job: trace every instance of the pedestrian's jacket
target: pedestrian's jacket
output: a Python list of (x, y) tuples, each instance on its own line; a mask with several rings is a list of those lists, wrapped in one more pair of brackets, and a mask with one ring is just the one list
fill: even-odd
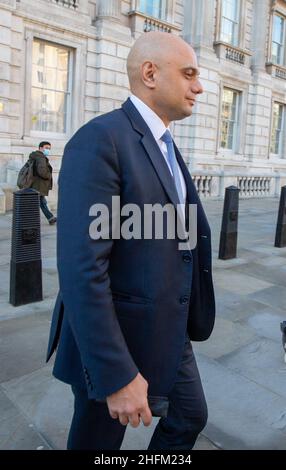
[(33, 152), (29, 155), (29, 159), (34, 160), (34, 179), (33, 183), (31, 187), (39, 192), (42, 196), (47, 196), (49, 192), (52, 188), (53, 181), (52, 180), (52, 167), (49, 162), (48, 158), (39, 150)]
[(158, 239), (144, 237), (127, 239), (123, 237), (97, 240), (90, 236), (90, 223), (95, 220), (96, 212), (91, 209), (94, 204), (103, 204), (111, 212), (113, 196), (120, 197), (120, 207), (134, 203), (143, 211), (145, 204), (175, 205), (179, 203), (174, 182), (160, 150), (149, 128), (131, 101), (127, 100), (120, 109), (95, 118), (82, 127), (66, 145), (59, 177), (57, 258), (60, 289), (53, 314), (47, 358), (57, 349), (53, 373), (59, 380), (86, 388), (90, 399), (102, 399), (118, 390), (133, 380), (139, 371), (149, 383), (148, 393), (152, 396), (167, 397), (175, 382), (177, 370), (182, 356), (187, 330), (191, 339), (201, 341), (208, 338), (213, 328), (215, 308), (211, 268), (211, 243), (209, 226), (190, 174), (177, 148), (176, 155), (186, 183), (188, 203), (197, 204), (197, 246), (193, 249), (178, 250), (178, 239), (164, 236)]

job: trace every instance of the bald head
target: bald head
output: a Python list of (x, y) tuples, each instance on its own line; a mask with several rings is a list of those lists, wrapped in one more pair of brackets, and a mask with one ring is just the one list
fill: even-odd
[(199, 74), (196, 55), (192, 47), (181, 38), (170, 33), (156, 32), (149, 32), (141, 35), (136, 41), (130, 51), (127, 61), (127, 69), (131, 91), (154, 111), (163, 121), (167, 126), (170, 121), (179, 119), (188, 116), (192, 113), (192, 109), (197, 94), (202, 92), (202, 88), (198, 78)]
[(190, 45), (186, 43), (183, 39), (170, 33), (158, 32), (149, 32), (141, 35), (136, 41), (131, 49), (127, 59), (127, 69), (131, 90), (138, 87), (141, 81), (142, 65), (147, 62), (152, 62), (158, 66), (162, 66), (172, 62), (177, 55), (187, 51), (193, 50)]

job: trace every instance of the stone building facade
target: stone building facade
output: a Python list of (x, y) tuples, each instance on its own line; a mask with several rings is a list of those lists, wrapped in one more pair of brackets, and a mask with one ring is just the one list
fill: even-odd
[[(181, 35), (196, 48), (205, 93), (199, 97), (192, 117), (172, 124), (172, 131), (202, 197), (222, 197), (226, 186), (233, 184), (240, 188), (242, 197), (278, 196), (281, 186), (286, 184), (286, 2), (282, 0), (0, 0), (0, 213), (10, 209), (17, 173), (31, 151), (44, 139), (52, 143), (52, 162), (56, 182), (64, 146), (72, 134), (84, 123), (95, 116), (120, 106), (129, 94), (126, 66), (126, 57), (135, 39), (144, 32), (159, 30)], [(56, 205), (57, 189), (56, 183), (49, 201), (52, 207)]]

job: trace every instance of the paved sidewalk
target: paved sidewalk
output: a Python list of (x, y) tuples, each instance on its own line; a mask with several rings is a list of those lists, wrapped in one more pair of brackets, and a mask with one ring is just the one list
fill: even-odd
[[(217, 304), (217, 319), (213, 335), (207, 342), (194, 344), (209, 407), (209, 422), (197, 444), (198, 449), (286, 449), (286, 367), (281, 342), (280, 321), (286, 320), (286, 248), (273, 248), (279, 199), (253, 199), (240, 201), (238, 255), (236, 260), (222, 261), (217, 259), (220, 227), (223, 201), (209, 201), (204, 204), (213, 232), (214, 275)], [(57, 290), (56, 256), (55, 241), (56, 227), (47, 225), (46, 221), (42, 219), (42, 245), (44, 301), (20, 307), (9, 306), (9, 273), (12, 214), (0, 216), (0, 352), (1, 358), (0, 381), (0, 449), (12, 449), (65, 448), (66, 437), (72, 411), (72, 397), (68, 386), (57, 381), (51, 375), (52, 364), (45, 365), (45, 355), (52, 308)], [(155, 418), (152, 428), (127, 429), (123, 447), (127, 449), (145, 449), (156, 422)]]

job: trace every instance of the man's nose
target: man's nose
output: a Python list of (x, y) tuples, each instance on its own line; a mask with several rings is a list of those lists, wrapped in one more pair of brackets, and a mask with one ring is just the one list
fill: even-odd
[(197, 94), (202, 94), (204, 90), (202, 85), (199, 79), (197, 77), (197, 80), (193, 84), (192, 91)]

